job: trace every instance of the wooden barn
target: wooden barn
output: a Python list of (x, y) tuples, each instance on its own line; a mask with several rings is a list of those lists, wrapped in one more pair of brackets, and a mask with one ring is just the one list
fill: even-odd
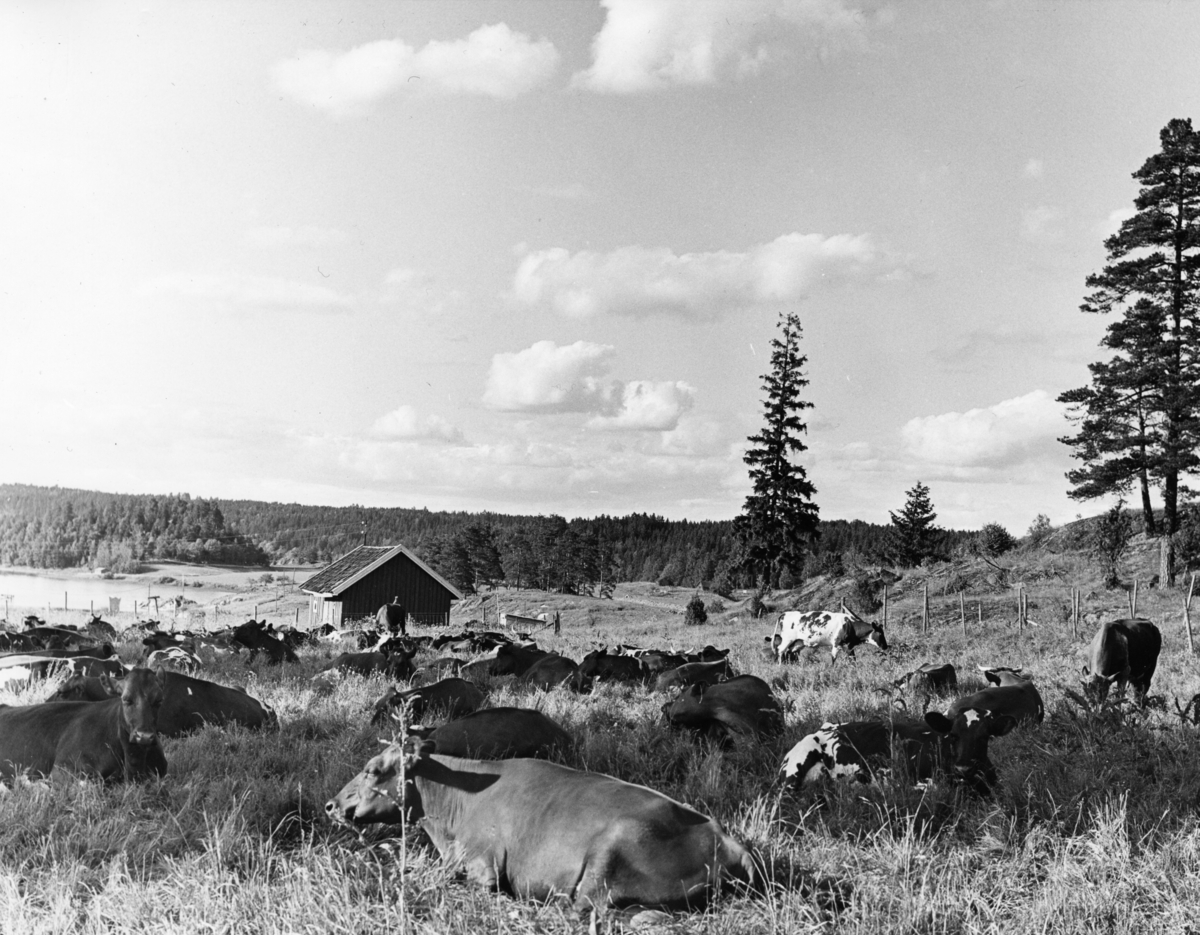
[(374, 615), (381, 606), (397, 598), (408, 613), (411, 622), (428, 625), (448, 625), (452, 601), (464, 598), (460, 591), (430, 568), (403, 545), (389, 546), (360, 546), (333, 562), (301, 585), (301, 590), (310, 595), (309, 627), (330, 624), (341, 629), (343, 622)]

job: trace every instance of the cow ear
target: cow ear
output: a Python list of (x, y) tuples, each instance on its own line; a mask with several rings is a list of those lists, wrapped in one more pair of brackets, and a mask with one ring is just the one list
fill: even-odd
[(930, 711), (925, 714), (925, 720), (928, 726), (938, 733), (950, 733), (954, 723), (944, 715), (939, 712)]
[(1016, 718), (1010, 715), (1000, 715), (993, 718), (990, 727), (989, 732), (991, 736), (1002, 736), (1010, 732), (1017, 724)]
[(109, 695), (117, 695), (121, 693), (121, 689), (109, 673), (105, 672), (99, 676), (102, 687)]
[(1089, 665), (1085, 664), (1082, 667), (1082, 674), (1087, 677), (1090, 673)]

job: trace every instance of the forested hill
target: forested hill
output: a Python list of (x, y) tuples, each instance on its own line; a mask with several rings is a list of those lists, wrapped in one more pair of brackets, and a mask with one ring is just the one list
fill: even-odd
[[(310, 564), (330, 561), (361, 543), (407, 545), (457, 583), (469, 587), (482, 581), (504, 581), (571, 589), (620, 580), (646, 580), (689, 585), (711, 582), (718, 575), (737, 580), (730, 521), (671, 521), (650, 514), (566, 520), (556, 516), (526, 516), (400, 508), (328, 507), (251, 501), (193, 498), (187, 494), (129, 495), (26, 485), (0, 485), (0, 564), (51, 567), (101, 566), (117, 571), (128, 570), (141, 560), (168, 559), (231, 564)], [(811, 562), (825, 566), (849, 551), (868, 557), (881, 554), (889, 527), (860, 521), (831, 520), (821, 523), (821, 537)], [(936, 543), (946, 553), (975, 533), (943, 530)]]

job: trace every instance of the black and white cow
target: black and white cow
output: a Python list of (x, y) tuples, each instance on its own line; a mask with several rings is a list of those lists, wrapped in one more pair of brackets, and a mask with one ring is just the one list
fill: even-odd
[(781, 614), (776, 623), (770, 642), (777, 662), (796, 657), (800, 650), (828, 646), (831, 651), (831, 663), (835, 661), (843, 647), (851, 656), (856, 646), (868, 641), (882, 651), (888, 648), (883, 627), (866, 621), (851, 612), (811, 612), (789, 611)]

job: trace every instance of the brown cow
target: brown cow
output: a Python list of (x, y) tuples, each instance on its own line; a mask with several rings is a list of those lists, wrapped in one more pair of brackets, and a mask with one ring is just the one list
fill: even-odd
[(681, 691), (675, 699), (661, 706), (664, 718), (672, 726), (688, 728), (702, 735), (723, 740), (765, 736), (778, 733), (783, 727), (782, 708), (766, 683), (756, 676), (744, 675), (708, 687), (697, 683)]
[(134, 780), (165, 775), (168, 766), (159, 740), (157, 720), (164, 698), (162, 681), (156, 673), (144, 668), (134, 668), (126, 678), (121, 695), (99, 703), (77, 702), (23, 706), (0, 706), (0, 778), (9, 779), (25, 770), (34, 776), (47, 776), (56, 768), (86, 773), (105, 779), (120, 778)]
[(411, 718), (420, 720), (428, 710), (433, 709), (445, 713), (451, 718), (469, 714), (482, 706), (487, 696), (474, 685), (462, 678), (452, 677), (405, 691), (397, 691), (395, 686), (390, 686), (384, 696), (375, 704), (372, 723), (378, 725), (386, 724), (393, 710), (406, 702), (410, 705)]
[(1135, 701), (1143, 707), (1156, 668), (1162, 640), (1159, 630), (1151, 621), (1143, 619), (1123, 619), (1103, 623), (1095, 635), (1089, 649), (1089, 661), (1083, 667), (1085, 691), (1094, 702), (1103, 702), (1106, 698), (1111, 684), (1115, 682), (1123, 694), (1127, 685), (1133, 684)]
[(545, 656), (536, 662), (520, 676), (522, 681), (536, 688), (548, 691), (559, 685), (567, 683), (573, 676), (578, 666), (573, 660), (554, 653)]
[(570, 747), (572, 738), (557, 723), (538, 711), (507, 707), (480, 710), (432, 729), (413, 726), (409, 731), (435, 743), (434, 752), (450, 756), (459, 756), (477, 759), (500, 759), (530, 757), (546, 757)]
[(661, 673), (654, 682), (654, 691), (659, 692), (682, 688), (695, 684), (712, 685), (735, 675), (733, 668), (725, 658), (719, 661), (688, 663)]
[(565, 894), (578, 910), (604, 911), (610, 907), (698, 908), (725, 879), (753, 881), (756, 869), (750, 853), (713, 820), (656, 791), (607, 776), (531, 759), (484, 762), (434, 754), (432, 744), (411, 738), (402, 745), (394, 744), (377, 756), (325, 806), (332, 819), (359, 824), (418, 820), (443, 858), (461, 861), (473, 882), (539, 901)]
[[(239, 724), (249, 729), (276, 728), (279, 722), (274, 711), (243, 691), (171, 671), (164, 671), (160, 673), (164, 697), (158, 716), (158, 730), (161, 736), (176, 737), (201, 729), (207, 724)], [(121, 693), (122, 685), (106, 677), (95, 678), (76, 675), (65, 680), (47, 700), (53, 704), (75, 701), (102, 701)]]

